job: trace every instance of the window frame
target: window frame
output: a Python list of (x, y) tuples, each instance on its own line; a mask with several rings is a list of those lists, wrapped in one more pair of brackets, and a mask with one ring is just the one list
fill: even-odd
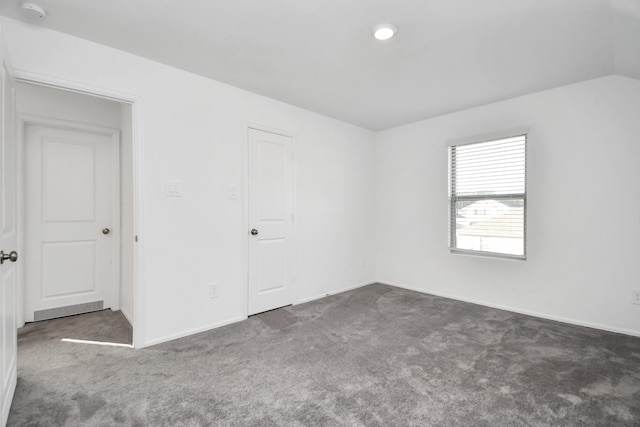
[[(448, 244), (449, 252), (453, 254), (460, 254), (484, 257), (518, 260), (527, 260), (527, 198), (528, 191), (527, 156), (529, 140), (529, 127), (523, 126), (507, 130), (457, 139), (448, 141), (447, 145), (448, 167)], [(453, 167), (452, 148), (462, 146), (495, 141), (522, 136), (525, 138), (524, 143), (524, 193), (510, 193), (472, 196), (466, 195), (460, 196), (456, 195), (455, 183), (452, 175)], [(469, 249), (455, 248), (456, 243), (457, 217), (456, 202), (461, 201), (504, 200), (512, 200), (521, 198), (523, 202), (523, 254), (519, 255)]]

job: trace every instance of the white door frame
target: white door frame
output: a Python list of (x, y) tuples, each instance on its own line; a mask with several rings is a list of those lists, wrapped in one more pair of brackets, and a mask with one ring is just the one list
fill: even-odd
[[(133, 347), (141, 348), (146, 346), (144, 303), (143, 256), (145, 225), (143, 207), (144, 192), (143, 179), (143, 150), (141, 114), (141, 101), (138, 96), (109, 89), (92, 86), (79, 82), (62, 79), (22, 70), (15, 70), (16, 82), (32, 84), (74, 92), (131, 105), (132, 114), (133, 182), (133, 220), (136, 242), (134, 246), (133, 275), (133, 291), (134, 295), (133, 308)], [(19, 254), (23, 251), (25, 242), (24, 205), (24, 144), (20, 133), (18, 141), (18, 225), (19, 234), (18, 239)], [(18, 296), (19, 300), (18, 315), (19, 325), (23, 326), (24, 314), (24, 273), (22, 263), (18, 271), (20, 284)], [(120, 245), (117, 246), (118, 254), (120, 253)], [(18, 132), (23, 132), (20, 126)]]
[[(114, 303), (109, 307), (113, 310), (120, 310), (121, 268), (120, 264), (121, 242), (121, 196), (120, 192), (121, 178), (120, 156), (121, 148), (120, 130), (116, 129), (60, 119), (21, 113), (18, 117), (18, 127), (17, 131), (18, 149), (23, 159), (26, 147), (24, 139), (26, 127), (32, 125), (72, 131), (78, 131), (103, 135), (110, 137), (113, 148), (110, 163), (111, 171), (116, 171), (112, 174), (111, 189), (111, 204), (112, 208), (111, 217), (112, 229), (118, 232), (113, 233), (111, 245), (113, 277), (117, 280), (117, 285), (111, 284), (108, 291), (109, 299)], [(18, 295), (18, 318), (20, 326), (24, 324), (26, 316), (24, 312), (25, 302), (25, 282), (23, 282)], [(24, 175), (19, 175), (19, 188), (22, 188), (25, 179)], [(24, 215), (26, 207), (23, 201), (20, 206)], [(31, 248), (22, 247), (23, 253), (27, 253)], [(20, 164), (26, 168), (26, 159)]]
[[(242, 272), (245, 279), (244, 292), (244, 317), (248, 318), (249, 306), (249, 244), (248, 233), (250, 228), (249, 219), (249, 130), (252, 129), (292, 138), (293, 152), (297, 154), (297, 134), (279, 129), (248, 121), (244, 121), (244, 158), (243, 209), (243, 215), (241, 235), (242, 241), (242, 253), (243, 261), (242, 266), (243, 270)], [(293, 212), (294, 216), (292, 241), (296, 244), (297, 228), (297, 156), (293, 164)], [(297, 255), (294, 255), (292, 290), (292, 302), (294, 305), (298, 301), (297, 274)]]

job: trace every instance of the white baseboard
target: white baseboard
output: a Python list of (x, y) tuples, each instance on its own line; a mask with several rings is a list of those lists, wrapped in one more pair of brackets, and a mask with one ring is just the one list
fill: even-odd
[[(210, 330), (224, 326), (241, 321), (246, 320), (248, 316), (242, 316), (234, 318), (225, 321), (178, 333), (150, 340), (141, 345), (135, 348), (143, 348), (159, 344)], [(347, 287), (327, 293), (308, 298), (300, 299), (293, 303), (296, 305), (312, 301), (323, 298), (327, 296), (338, 294), (375, 283), (376, 282), (366, 282)]]
[(374, 282), (365, 282), (350, 286), (337, 290), (325, 293), (310, 297), (297, 300), (293, 305), (297, 305), (313, 301), (329, 296), (338, 294), (349, 291), (366, 286), (373, 284), (378, 282), (372, 281)]
[(182, 332), (154, 339), (147, 341), (142, 345), (135, 348), (142, 348), (151, 346), (159, 344), (181, 338), (195, 334), (208, 331), (214, 329), (248, 319), (246, 316), (241, 316), (205, 326)]
[(132, 327), (133, 327), (133, 319), (131, 315), (123, 308), (121, 306), (120, 310), (124, 317), (125, 317)]
[(445, 293), (429, 290), (421, 289), (401, 284), (388, 281), (381, 280), (376, 283), (378, 283), (426, 294), (475, 304), (526, 315), (554, 321), (601, 330), (633, 336), (640, 337), (640, 331), (636, 331), (617, 327), (578, 320), (550, 314), (527, 310), (520, 309), (515, 307), (502, 305), (480, 300), (473, 299)]

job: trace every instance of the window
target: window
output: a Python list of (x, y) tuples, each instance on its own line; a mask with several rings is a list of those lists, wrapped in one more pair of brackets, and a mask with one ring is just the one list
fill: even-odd
[(526, 259), (526, 149), (527, 129), (520, 129), (489, 138), (477, 138), (473, 141), (465, 141), (449, 146), (449, 251), (522, 259)]

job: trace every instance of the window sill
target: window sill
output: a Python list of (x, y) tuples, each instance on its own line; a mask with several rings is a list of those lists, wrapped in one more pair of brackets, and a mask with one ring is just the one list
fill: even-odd
[(526, 255), (515, 255), (481, 251), (460, 249), (453, 248), (449, 248), (449, 252), (452, 254), (473, 256), (476, 257), (494, 258), (501, 259), (521, 261), (526, 261), (527, 258)]

